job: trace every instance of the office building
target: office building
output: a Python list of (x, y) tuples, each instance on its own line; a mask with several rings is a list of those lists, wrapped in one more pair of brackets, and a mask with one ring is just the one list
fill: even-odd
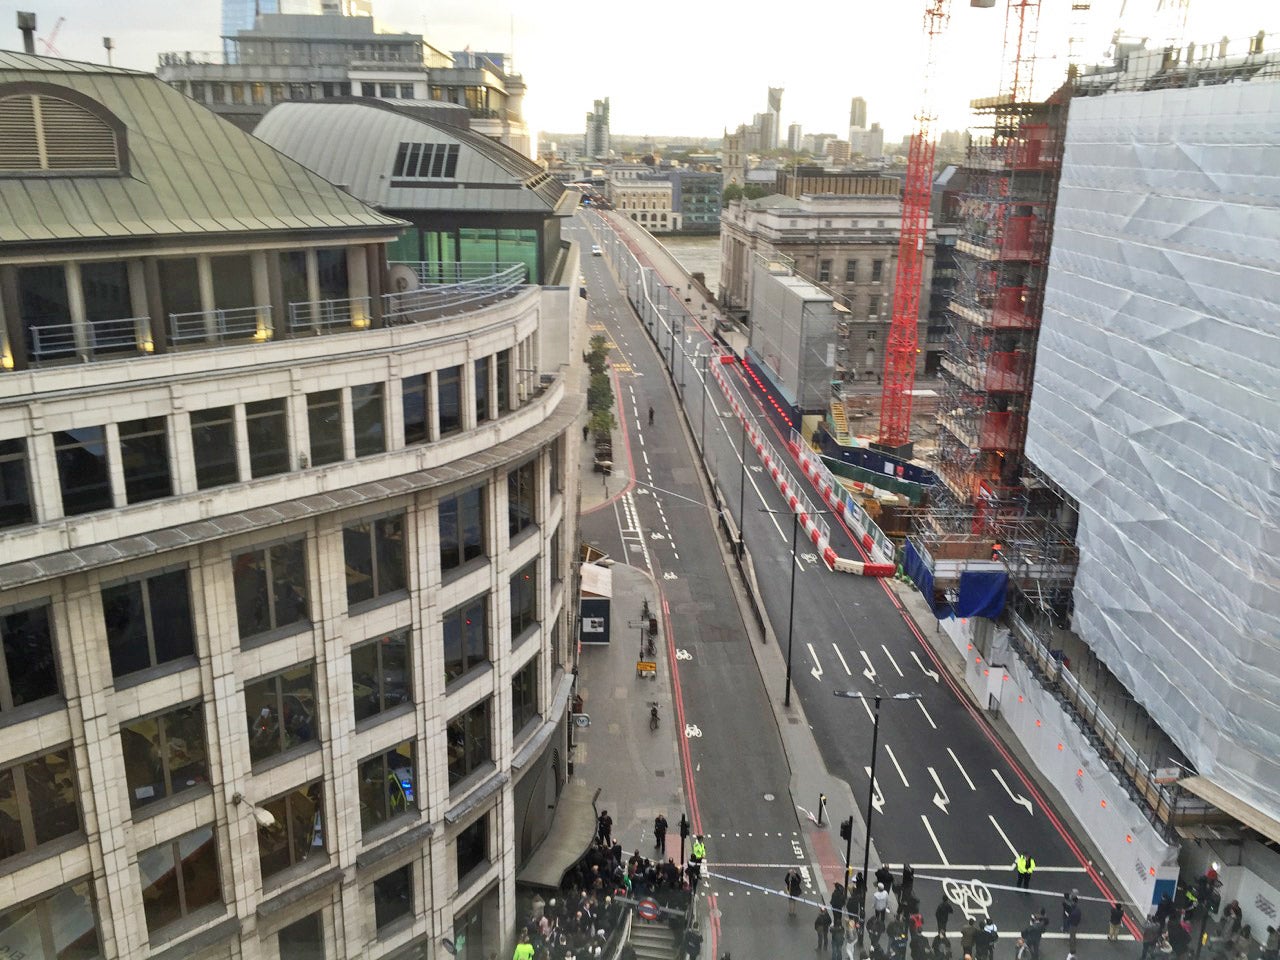
[(715, 233), (719, 231), (722, 198), (721, 173), (678, 168), (666, 172), (673, 188), (672, 209), (680, 218), (680, 231), (686, 233)]
[(870, 160), (877, 160), (883, 157), (884, 151), (884, 134), (879, 122), (872, 124), (869, 129), (850, 129), (849, 149), (851, 154)]
[[(560, 881), (540, 842), (575, 823), (584, 845), (593, 829), (590, 793), (566, 782), (572, 639), (567, 601), (575, 530), (576, 473), (566, 461), (583, 403), (558, 372), (578, 350), (552, 347), (545, 327), (571, 329), (572, 296), (529, 281), (526, 265), (489, 265), (482, 298), (422, 265), (388, 265), (385, 252), (407, 228), (147, 74), (12, 53), (0, 53), (0, 121), (5, 126), (0, 231), (0, 715), (0, 808), (13, 812), (0, 855), (0, 953), (33, 957), (437, 957), (446, 937), (468, 958), (509, 952), (520, 885)], [(401, 137), (430, 143), (441, 131), (398, 129), (360, 140), (359, 162), (411, 180)], [(455, 160), (481, 174), (479, 152), (463, 142)], [(579, 274), (576, 249), (547, 286)], [(381, 107), (386, 125), (404, 119)]]
[(523, 116), (524, 81), (501, 54), (446, 53), (434, 47), (421, 34), (381, 32), (369, 16), (277, 14), (260, 15), (253, 26), (224, 37), (226, 54), (183, 51), (161, 53), (156, 75), (248, 133), (273, 105), (284, 102), (341, 99), (352, 97), (445, 104), (438, 109), (465, 112), (470, 128), (531, 157), (534, 145)]
[(748, 358), (769, 380), (788, 405), (810, 412), (824, 410), (830, 400), (832, 379), (835, 367), (838, 312), (831, 295), (793, 272), (786, 261), (775, 261), (756, 255), (751, 266), (753, 275), (750, 316)]
[(850, 127), (856, 129), (866, 129), (867, 125), (867, 105), (864, 97), (852, 97), (849, 124)]
[(250, 30), (254, 28), (256, 15), (280, 13), (280, 0), (222, 0), (222, 12), (221, 23), (223, 36), (233, 36), (241, 30)]
[(793, 153), (801, 151), (802, 133), (801, 125), (797, 123), (789, 124), (787, 139), (787, 149)]
[(760, 119), (760, 152), (769, 152), (777, 150), (782, 129), (781, 124), (781, 105), (784, 88), (777, 88), (769, 87), (767, 97), (767, 109)]
[(610, 135), (610, 109), (609, 98), (594, 101), (593, 110), (586, 115), (586, 125), (583, 152), (587, 159), (608, 158), (611, 150)]

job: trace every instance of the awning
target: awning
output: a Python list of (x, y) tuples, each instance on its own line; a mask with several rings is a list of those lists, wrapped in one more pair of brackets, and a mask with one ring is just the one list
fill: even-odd
[(1270, 841), (1280, 843), (1280, 821), (1232, 794), (1202, 776), (1195, 776), (1178, 780), (1177, 784), (1263, 836)]
[(553, 890), (559, 890), (564, 873), (586, 854), (596, 834), (597, 814), (594, 802), (600, 790), (569, 782), (563, 789), (558, 800), (548, 834), (531, 857), (516, 873), (516, 880), (519, 884)]

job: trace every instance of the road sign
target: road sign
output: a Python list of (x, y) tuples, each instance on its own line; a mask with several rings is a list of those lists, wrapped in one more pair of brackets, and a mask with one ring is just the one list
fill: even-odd
[(637, 675), (643, 677), (645, 676), (656, 677), (656, 670), (657, 666), (656, 661), (638, 660), (636, 664)]
[(639, 901), (637, 905), (637, 913), (642, 920), (652, 921), (658, 919), (660, 912), (660, 908), (658, 904), (654, 899), (646, 898)]

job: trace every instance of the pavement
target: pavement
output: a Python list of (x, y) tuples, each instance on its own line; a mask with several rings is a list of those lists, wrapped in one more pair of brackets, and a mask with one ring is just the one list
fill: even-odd
[[(591, 474), (590, 451), (582, 448), (582, 537), (615, 560), (614, 643), (582, 649), (578, 668), (591, 726), (578, 736), (576, 776), (604, 788), (599, 802), (614, 817), (615, 831), (627, 849), (652, 849), (651, 820), (660, 809), (669, 818), (668, 855), (679, 857), (677, 823), (682, 811), (707, 838), (709, 867), (699, 889), (708, 957), (730, 952), (739, 960), (791, 956), (812, 930), (813, 906), (790, 919), (779, 892), (783, 872), (796, 865), (806, 878), (805, 897), (816, 904), (842, 876), (846, 853), (834, 822), (852, 815), (854, 868), (861, 869), (868, 792), (875, 791), (871, 870), (881, 862), (917, 864), (916, 890), (928, 917), (943, 893), (977, 914), (991, 913), (1011, 940), (1032, 908), (1045, 905), (1055, 917), (1062, 891), (1079, 886), (1082, 896), (1106, 896), (1106, 879), (1092, 872), (1087, 844), (1065, 810), (1058, 810), (955, 680), (963, 666), (950, 643), (929, 644), (937, 623), (914, 592), (891, 583), (829, 573), (813, 556), (793, 553), (785, 505), (753, 458), (740, 460), (740, 431), (695, 355), (707, 332), (696, 323), (704, 305), (693, 301), (677, 338), (657, 324), (651, 337), (620, 293), (620, 242), (602, 231), (607, 256), (585, 258), (589, 331), (610, 337), (620, 432), (614, 439), (614, 475)], [(869, 776), (870, 708), (831, 696), (836, 688), (912, 689), (923, 697), (918, 704), (886, 704), (874, 784)], [(635, 677), (639, 611), (646, 598), (660, 609), (659, 674), (652, 680)], [(1012, 851), (1027, 847), (1042, 866), (1032, 894), (1010, 893)], [(627, 244), (662, 272), (674, 270), (662, 251), (623, 223)], [(1106, 910), (1086, 901), (1085, 940), (1101, 938)], [(748, 552), (739, 566), (723, 531), (742, 525)], [(831, 518), (833, 542), (845, 556), (857, 556), (854, 539)], [(1089, 956), (1122, 956), (1121, 947), (1098, 940), (1089, 945)], [(652, 733), (647, 723), (649, 701), (658, 702), (662, 724)], [(790, 705), (784, 703), (788, 651), (792, 661)], [(570, 229), (590, 245), (580, 214)], [(826, 812), (818, 825), (819, 794), (826, 795)], [(752, 403), (751, 384), (735, 387)], [(654, 406), (654, 427), (640, 413)]]

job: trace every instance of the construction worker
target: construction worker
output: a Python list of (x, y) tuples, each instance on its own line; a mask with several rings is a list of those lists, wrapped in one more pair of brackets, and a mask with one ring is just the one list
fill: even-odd
[(705, 845), (703, 841), (703, 835), (697, 834), (691, 848), (691, 854), (690, 859), (692, 863), (699, 864), (705, 859), (706, 851)]
[(1016, 858), (1014, 865), (1017, 876), (1016, 883), (1017, 888), (1029, 890), (1032, 875), (1036, 865), (1033, 857), (1025, 851)]

